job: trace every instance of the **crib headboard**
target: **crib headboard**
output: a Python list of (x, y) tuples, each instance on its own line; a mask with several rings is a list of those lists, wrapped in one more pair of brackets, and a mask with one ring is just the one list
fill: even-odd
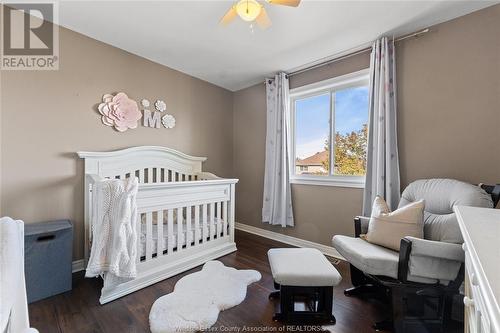
[(140, 183), (145, 183), (179, 181), (196, 180), (199, 174), (202, 170), (202, 162), (207, 159), (204, 157), (194, 157), (166, 147), (156, 146), (138, 146), (120, 150), (105, 152), (78, 152), (78, 157), (85, 159), (85, 175), (97, 175), (104, 178), (125, 178), (134, 175), (138, 177)]

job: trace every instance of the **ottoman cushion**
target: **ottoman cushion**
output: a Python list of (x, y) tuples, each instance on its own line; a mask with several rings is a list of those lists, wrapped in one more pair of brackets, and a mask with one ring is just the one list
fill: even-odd
[(310, 248), (276, 248), (268, 250), (268, 257), (271, 268), (274, 281), (280, 285), (291, 286), (309, 286), (313, 287), (322, 286), (335, 286), (339, 284), (342, 278), (335, 268), (319, 250)]

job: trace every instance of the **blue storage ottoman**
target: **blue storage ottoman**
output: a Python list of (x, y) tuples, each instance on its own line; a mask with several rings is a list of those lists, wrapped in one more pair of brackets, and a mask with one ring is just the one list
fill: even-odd
[(25, 224), (25, 272), (28, 303), (34, 302), (72, 289), (72, 257), (73, 227), (69, 219), (37, 223)]

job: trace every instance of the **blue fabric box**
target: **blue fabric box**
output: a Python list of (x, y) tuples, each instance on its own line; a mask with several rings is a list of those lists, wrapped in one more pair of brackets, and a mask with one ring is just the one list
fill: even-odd
[(25, 268), (26, 284), (28, 303), (34, 302), (72, 289), (72, 260), (73, 226), (69, 220), (59, 220), (39, 223), (25, 224)]

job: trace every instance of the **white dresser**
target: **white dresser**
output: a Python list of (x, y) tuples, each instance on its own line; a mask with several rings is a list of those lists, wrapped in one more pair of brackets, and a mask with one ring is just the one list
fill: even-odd
[(500, 209), (491, 209), (457, 206), (455, 210), (464, 240), (465, 261), (466, 265), (465, 280), (465, 295), (464, 299), (465, 309), (465, 332), (480, 333), (500, 333), (500, 213)]

